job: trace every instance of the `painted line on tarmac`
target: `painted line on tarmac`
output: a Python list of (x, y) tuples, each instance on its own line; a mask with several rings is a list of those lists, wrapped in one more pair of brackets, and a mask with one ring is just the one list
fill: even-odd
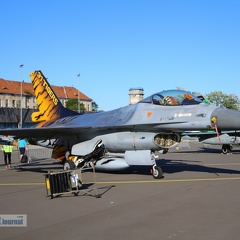
[(29, 183), (25, 182), (27, 183), (0, 183), (0, 186), (34, 186), (39, 185), (43, 185), (46, 183)]
[[(170, 183), (191, 182), (210, 181), (219, 181), (240, 180), (240, 177), (234, 177), (230, 178), (205, 178), (187, 179), (180, 179), (164, 180), (158, 179), (160, 180), (155, 179), (151, 180), (147, 180), (125, 181), (118, 181), (100, 182), (96, 182), (97, 185), (102, 184), (130, 184), (149, 183)], [(39, 185), (37, 186), (45, 185), (45, 183), (40, 183), (38, 182), (34, 183), (30, 183), (24, 182), (26, 183), (0, 183), (0, 186), (34, 186)], [(96, 184), (93, 182), (83, 182), (83, 186), (85, 184)]]
[[(240, 177), (236, 177), (232, 178), (207, 178), (189, 179), (182, 179), (164, 180), (160, 180), (162, 179), (157, 180), (157, 179), (152, 180), (148, 180), (140, 181), (142, 180), (130, 181), (118, 181), (100, 182), (96, 182), (96, 184), (130, 184), (147, 183), (168, 183), (185, 182), (190, 182), (207, 181), (217, 181), (234, 180), (240, 180)], [(85, 184), (95, 184), (92, 182), (85, 182), (87, 183), (82, 183)]]
[(185, 166), (183, 167), (190, 166), (229, 166), (227, 165), (232, 166), (236, 166), (240, 165), (240, 163), (219, 163), (213, 164), (215, 163), (211, 164), (211, 163), (207, 164), (203, 164), (201, 165), (202, 164), (186, 163), (175, 163), (177, 164), (173, 164), (159, 165), (162, 167), (180, 167)]

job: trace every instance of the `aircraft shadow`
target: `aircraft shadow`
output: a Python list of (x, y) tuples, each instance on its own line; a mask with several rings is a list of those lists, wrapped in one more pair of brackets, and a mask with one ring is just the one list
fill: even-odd
[(190, 164), (189, 161), (187, 163), (186, 160), (174, 160), (162, 159), (161, 161), (160, 159), (158, 165), (162, 168), (163, 172), (171, 174), (171, 173), (184, 172), (199, 172), (212, 173), (216, 174), (216, 175), (225, 173), (226, 174), (240, 174), (240, 171), (236, 170), (223, 168), (206, 166), (195, 164), (191, 163), (194, 162), (192, 160)]
[(39, 160), (34, 162), (26, 163), (22, 163), (14, 164), (12, 167), (12, 169), (17, 171), (20, 172), (31, 171), (29, 172), (47, 173), (50, 171), (62, 171), (63, 168), (61, 164), (58, 163), (60, 162), (49, 162), (49, 159), (45, 159), (48, 160), (44, 162), (45, 158), (44, 160)]
[[(200, 161), (192, 160), (180, 160), (160, 159), (156, 161), (158, 166), (162, 168), (163, 172), (169, 174), (183, 172), (198, 172), (213, 173), (217, 175), (225, 173), (226, 174), (240, 174), (240, 171), (231, 169), (222, 168), (199, 165)], [(20, 172), (25, 172), (27, 171), (41, 173), (47, 173), (50, 171), (62, 171), (62, 165), (57, 162), (50, 162), (48, 158), (48, 161), (41, 161), (32, 162), (29, 164), (23, 164), (19, 163), (13, 167), (13, 170)], [(147, 175), (151, 175), (151, 166), (147, 165), (148, 166), (131, 166), (130, 168), (123, 171), (110, 172), (108, 171), (95, 171), (107, 174), (134, 174)], [(87, 172), (92, 171), (91, 169), (89, 170), (83, 170)]]
[[(195, 172), (212, 173), (216, 175), (221, 174), (240, 174), (240, 171), (236, 170), (223, 168), (206, 166), (196, 164), (201, 161), (187, 160), (176, 160), (162, 159), (157, 161), (156, 160), (157, 165), (162, 168), (163, 171), (163, 175), (165, 173), (170, 174), (184, 172)], [(128, 174), (132, 174), (151, 175), (150, 170), (151, 166), (131, 166), (131, 168), (123, 172), (123, 173)]]

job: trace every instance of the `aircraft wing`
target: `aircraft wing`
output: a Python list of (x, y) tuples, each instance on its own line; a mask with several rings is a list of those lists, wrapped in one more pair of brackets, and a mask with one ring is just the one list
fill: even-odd
[(61, 136), (63, 137), (66, 136), (76, 135), (80, 136), (81, 134), (90, 133), (90, 132), (95, 134), (93, 135), (98, 135), (98, 133), (106, 131), (110, 131), (127, 130), (141, 129), (142, 130), (152, 130), (161, 124), (157, 123), (155, 124), (145, 124), (133, 125), (111, 126), (84, 126), (74, 125), (68, 124), (70, 125), (56, 124), (52, 125), (43, 127), (34, 127), (30, 128), (14, 129), (0, 129), (0, 134), (5, 135), (11, 135), (15, 138), (57, 138)]
[(59, 136), (66, 136), (80, 134), (81, 132), (83, 133), (91, 129), (91, 127), (47, 127), (43, 127), (41, 128), (33, 128), (13, 129), (2, 129), (0, 130), (0, 134), (5, 135), (11, 135), (15, 137), (16, 138), (55, 138)]

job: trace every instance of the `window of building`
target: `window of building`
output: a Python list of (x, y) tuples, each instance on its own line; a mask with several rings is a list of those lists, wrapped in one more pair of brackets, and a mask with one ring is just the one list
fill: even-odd
[(6, 99), (5, 102), (5, 107), (8, 107), (8, 99)]
[(12, 100), (12, 107), (15, 108), (15, 100)]

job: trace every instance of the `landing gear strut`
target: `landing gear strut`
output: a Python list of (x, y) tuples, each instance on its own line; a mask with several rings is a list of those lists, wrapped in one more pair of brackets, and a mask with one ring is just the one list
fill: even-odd
[(151, 153), (151, 155), (152, 165), (153, 165), (151, 170), (153, 177), (153, 178), (158, 179), (164, 178), (163, 177), (163, 173), (162, 169), (158, 166), (156, 164), (156, 159), (158, 159), (158, 156), (153, 153)]

